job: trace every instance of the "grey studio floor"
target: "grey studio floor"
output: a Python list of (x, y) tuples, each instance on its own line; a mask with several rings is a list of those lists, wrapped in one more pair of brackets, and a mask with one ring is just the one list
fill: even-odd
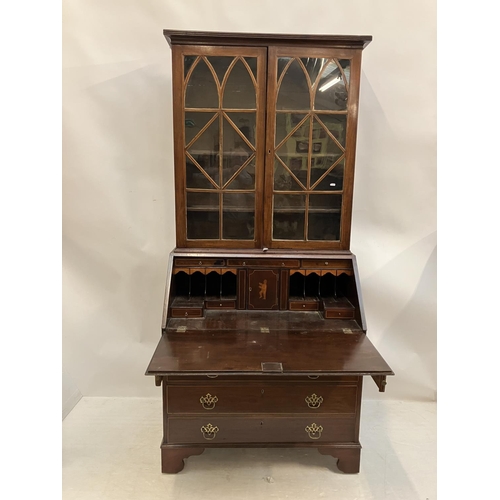
[(201, 455), (188, 458), (183, 471), (175, 475), (165, 475), (160, 473), (161, 400), (151, 398), (82, 398), (63, 422), (63, 500), (150, 500), (277, 499), (411, 500), (434, 500), (436, 496), (436, 403), (363, 400), (360, 439), (363, 446), (360, 473), (353, 475), (343, 474), (337, 468), (335, 459), (312, 450), (298, 449), (208, 449)]

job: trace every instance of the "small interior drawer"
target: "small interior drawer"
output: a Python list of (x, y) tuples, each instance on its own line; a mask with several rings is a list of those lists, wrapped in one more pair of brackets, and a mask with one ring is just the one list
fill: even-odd
[(203, 317), (203, 308), (199, 307), (193, 308), (171, 307), (171, 315), (173, 318), (190, 317)]
[(289, 309), (299, 311), (315, 311), (319, 309), (319, 302), (316, 300), (309, 300), (293, 299), (289, 299)]

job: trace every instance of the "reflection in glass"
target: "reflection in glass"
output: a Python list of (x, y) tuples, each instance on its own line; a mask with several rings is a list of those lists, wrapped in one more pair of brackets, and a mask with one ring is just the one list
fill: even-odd
[(187, 192), (187, 239), (219, 239), (219, 195), (216, 193), (194, 192)]
[(316, 240), (336, 241), (340, 240), (340, 213), (318, 213), (309, 211), (308, 220), (308, 240)]
[(322, 240), (335, 241), (340, 239), (340, 223), (341, 217), (342, 195), (321, 195), (311, 194), (309, 199), (308, 232), (308, 240)]
[(196, 165), (186, 156), (186, 188), (209, 189), (216, 189), (213, 185)]
[(224, 90), (223, 101), (223, 108), (248, 109), (256, 109), (256, 90), (248, 70), (241, 60), (238, 60), (231, 70)]
[(219, 142), (219, 119), (216, 119), (191, 146), (188, 151), (195, 161), (199, 164), (202, 169), (206, 171), (211, 178), (219, 185), (219, 166), (218, 162)]
[(323, 66), (327, 60), (322, 58), (301, 58), (302, 62), (306, 68), (310, 79), (313, 86), (320, 71)]
[[(345, 160), (343, 159), (324, 177), (321, 180), (314, 189), (317, 191), (341, 191), (343, 188), (344, 166)], [(314, 166), (311, 172), (311, 185), (327, 171), (321, 167), (317, 169)]]
[(249, 66), (255, 78), (257, 78), (257, 58), (255, 57), (244, 57), (245, 60)]
[[(345, 147), (347, 115), (343, 114), (323, 114), (317, 113), (317, 118), (330, 132), (338, 141), (343, 147)], [(323, 137), (327, 137), (326, 136), (325, 130), (318, 132), (323, 134)]]
[[(253, 158), (238, 174), (226, 187), (231, 190), (255, 190), (255, 158)], [(227, 176), (229, 180), (233, 174), (238, 171), (235, 169), (232, 175)], [(225, 178), (227, 174), (224, 171)]]
[(229, 56), (212, 56), (207, 58), (208, 62), (209, 61), (217, 75), (220, 85), (222, 82), (229, 66), (235, 57)]
[[(293, 113), (276, 113), (276, 120), (275, 145), (279, 145), (285, 138), (306, 116), (305, 114)], [(308, 124), (307, 119), (293, 134), (294, 137), (307, 137), (307, 132), (305, 128)]]
[(297, 60), (294, 60), (287, 69), (279, 90), (277, 101), (276, 109), (281, 110), (310, 110), (310, 97), (309, 86), (304, 72)]
[(334, 61), (330, 61), (326, 66), (321, 75), (318, 82), (314, 105), (314, 109), (319, 110), (347, 110), (347, 90), (339, 68)]
[(254, 240), (255, 198), (255, 193), (225, 193), (223, 196), (223, 239), (233, 239)]
[(252, 150), (242, 138), (239, 132), (224, 118), (223, 143), (223, 184), (225, 184), (238, 170), (253, 154)]
[(227, 114), (230, 119), (236, 127), (247, 140), (255, 147), (256, 124), (256, 120), (255, 113), (251, 112), (227, 112)]
[(217, 87), (212, 73), (203, 59), (200, 59), (193, 71), (186, 86), (185, 105), (186, 108), (217, 108), (219, 105), (219, 101)]
[(198, 56), (185, 56), (184, 59), (184, 79), (189, 71), (189, 70)]
[(348, 86), (350, 82), (350, 60), (348, 60), (341, 59), (339, 62), (344, 72), (347, 82)]
[(189, 112), (185, 112), (185, 145), (188, 145), (193, 139), (203, 128), (210, 120), (214, 116), (214, 112), (191, 112), (187, 111)]
[(274, 194), (273, 213), (273, 240), (304, 240), (305, 196), (306, 195), (282, 195)]
[(301, 191), (304, 189), (296, 181), (287, 169), (277, 160), (275, 160), (274, 171), (274, 191)]
[(323, 127), (315, 120), (313, 120), (313, 135), (311, 167), (310, 186), (312, 187), (331, 166), (342, 156), (343, 152), (334, 140), (329, 135)]
[(281, 76), (281, 75), (288, 63), (292, 58), (290, 57), (278, 57), (277, 66), (277, 77), (278, 81)]
[(329, 213), (340, 212), (342, 203), (342, 194), (310, 194), (309, 201), (309, 212), (327, 212)]

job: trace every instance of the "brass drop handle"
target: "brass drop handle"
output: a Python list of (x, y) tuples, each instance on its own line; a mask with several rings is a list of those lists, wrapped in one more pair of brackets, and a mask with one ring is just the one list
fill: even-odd
[(206, 425), (201, 427), (201, 432), (203, 436), (204, 439), (208, 440), (212, 440), (217, 436), (215, 435), (219, 432), (219, 428), (217, 426), (213, 426), (213, 425), (209, 423)]
[(323, 427), (320, 425), (319, 427), (316, 423), (312, 423), (312, 424), (306, 427), (305, 430), (308, 434), (310, 439), (312, 439), (316, 440), (320, 438), (323, 430)]
[(211, 410), (215, 408), (215, 406), (218, 401), (218, 400), (217, 396), (213, 396), (209, 393), (207, 393), (207, 395), (200, 398), (200, 402), (203, 408), (207, 410)]
[(312, 395), (305, 398), (305, 401), (309, 407), (310, 408), (315, 409), (321, 407), (319, 406), (323, 403), (323, 399), (321, 396), (317, 396), (314, 392)]
[(249, 291), (251, 292), (252, 291), (252, 287), (249, 287)]

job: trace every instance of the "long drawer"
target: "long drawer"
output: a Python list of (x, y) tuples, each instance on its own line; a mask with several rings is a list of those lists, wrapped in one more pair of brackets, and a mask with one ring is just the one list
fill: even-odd
[(169, 414), (213, 414), (230, 413), (234, 414), (251, 413), (299, 413), (316, 414), (323, 413), (351, 415), (355, 413), (357, 389), (356, 385), (338, 385), (306, 383), (307, 384), (279, 385), (255, 384), (228, 385), (216, 384), (218, 385), (172, 386), (167, 387), (167, 410)]
[(205, 444), (236, 443), (284, 443), (299, 442), (308, 443), (323, 442), (334, 443), (355, 441), (355, 418), (299, 417), (276, 417), (265, 415), (261, 417), (222, 417), (215, 415), (201, 417), (168, 417), (168, 443), (175, 444), (198, 443)]
[(259, 267), (268, 267), (275, 268), (273, 267), (288, 268), (298, 268), (300, 265), (300, 261), (296, 259), (267, 259), (263, 258), (259, 259), (253, 259), (227, 259), (227, 266)]

